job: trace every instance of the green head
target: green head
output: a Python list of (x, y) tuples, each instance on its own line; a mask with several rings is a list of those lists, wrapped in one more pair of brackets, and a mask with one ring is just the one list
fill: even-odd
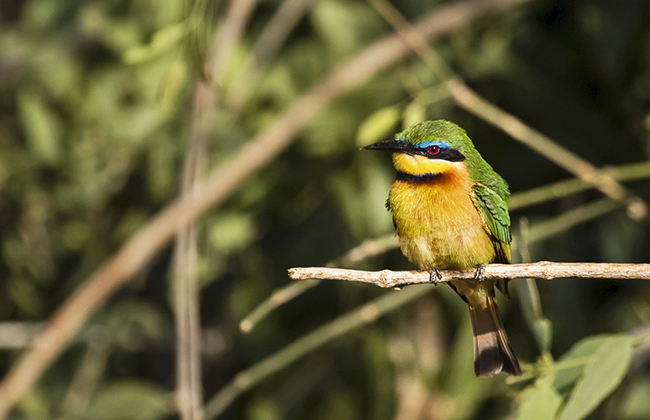
[(507, 184), (481, 156), (464, 130), (454, 123), (444, 120), (437, 120), (418, 123), (409, 127), (395, 136), (395, 140), (380, 142), (362, 148), (368, 150), (384, 150), (393, 152), (393, 161), (397, 170), (410, 175), (421, 176), (430, 176), (460, 169), (465, 169), (473, 182), (485, 184), (492, 188), (506, 200), (509, 195)]

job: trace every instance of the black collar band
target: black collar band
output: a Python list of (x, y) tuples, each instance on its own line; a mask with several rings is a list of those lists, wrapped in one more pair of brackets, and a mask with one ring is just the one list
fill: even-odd
[(440, 173), (432, 173), (420, 174), (416, 175), (404, 173), (405, 172), (397, 171), (396, 181), (402, 181), (412, 183), (420, 183), (427, 182), (432, 180), (440, 175)]

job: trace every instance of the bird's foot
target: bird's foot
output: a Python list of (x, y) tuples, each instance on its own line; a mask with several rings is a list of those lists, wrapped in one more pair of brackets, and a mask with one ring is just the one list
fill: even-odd
[(482, 264), (477, 267), (474, 277), (476, 279), (480, 282), (479, 283), (483, 282), (485, 279), (485, 265)]
[(434, 270), (430, 272), (430, 283), (432, 283), (435, 285), (437, 285), (442, 278), (442, 276), (438, 269), (434, 269)]

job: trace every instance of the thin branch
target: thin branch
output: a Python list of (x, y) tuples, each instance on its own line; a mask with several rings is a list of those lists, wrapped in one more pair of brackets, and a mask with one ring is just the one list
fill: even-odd
[[(522, 264), (492, 264), (485, 266), (485, 279), (539, 278), (547, 280), (570, 277), (585, 278), (620, 279), (641, 279), (650, 280), (650, 264), (585, 263), (559, 263), (543, 261), (542, 262)], [(322, 267), (306, 267), (288, 269), (289, 276), (292, 280), (319, 279), (345, 280), (372, 284), (384, 288), (397, 288), (408, 285), (430, 283), (430, 273), (418, 271), (367, 271)], [(447, 282), (451, 280), (475, 280), (476, 270), (462, 271), (448, 270), (440, 271), (442, 277), (438, 282)]]
[(252, 51), (252, 57), (254, 61), (254, 66), (259, 69), (266, 67), (273, 59), (286, 39), (315, 0), (285, 0), (272, 17), (260, 35)]
[[(550, 353), (550, 347), (552, 339), (550, 332), (550, 321), (543, 316), (542, 304), (537, 283), (534, 278), (525, 278), (516, 289), (519, 299), (519, 303), (526, 322), (537, 343), (543, 357), (549, 359), (552, 357)], [(522, 263), (531, 263), (531, 258), (529, 248), (530, 240), (528, 219), (524, 217), (519, 220), (519, 252)]]
[[(52, 317), (46, 330), (37, 337), (33, 347), (15, 363), (0, 384), (0, 420), (5, 418), (13, 406), (27, 392), (65, 347), (92, 313), (149, 261), (162, 247), (170, 241), (178, 229), (195, 220), (208, 209), (221, 203), (232, 194), (237, 187), (291, 144), (296, 134), (336, 98), (367, 81), (378, 72), (394, 64), (410, 52), (396, 36), (392, 35), (376, 42), (356, 56), (340, 65), (324, 80), (295, 102), (270, 126), (247, 142), (232, 158), (212, 171), (208, 178), (196, 184), (193, 191), (178, 197), (140, 229), (115, 255), (103, 263), (66, 301)], [(532, 0), (467, 0), (442, 6), (423, 18), (415, 27), (427, 38), (433, 38), (452, 31), (485, 14), (498, 12)]]
[(568, 230), (572, 227), (590, 220), (592, 220), (620, 208), (624, 206), (624, 203), (608, 198), (603, 198), (592, 202), (572, 209), (552, 218), (532, 224), (529, 229), (529, 242), (531, 243), (557, 235)]
[[(154, 338), (142, 332), (130, 330), (128, 334), (121, 334), (119, 329), (113, 332), (105, 324), (93, 323), (87, 325), (73, 340), (74, 345), (87, 346), (97, 346), (98, 340), (107, 337), (114, 347), (124, 351), (137, 352), (150, 352), (156, 350), (173, 351), (175, 344), (175, 331), (170, 328), (166, 328), (160, 333), (160, 337)], [(47, 326), (45, 322), (0, 322), (0, 350), (13, 351), (31, 347), (38, 334)], [(223, 331), (218, 328), (203, 328), (200, 337), (202, 343), (201, 348), (203, 356), (215, 358), (223, 354), (228, 347), (229, 343)]]
[[(202, 418), (202, 402), (201, 357), (199, 296), (197, 272), (198, 256), (198, 236), (199, 228), (196, 221), (178, 230), (174, 255), (174, 269), (175, 273), (174, 290), (174, 302), (176, 337), (176, 399), (181, 419), (186, 420), (198, 420)], [(196, 83), (193, 106), (192, 125), (183, 167), (181, 186), (181, 193), (191, 191), (194, 185), (205, 169), (208, 138), (212, 125), (215, 96), (211, 88), (203, 80)]]
[(229, 63), (237, 45), (243, 34), (245, 26), (258, 0), (231, 0), (229, 6), (224, 22), (220, 27), (217, 37), (217, 42), (213, 43), (211, 51), (208, 52), (209, 57), (206, 64), (207, 69), (206, 73), (211, 77), (210, 83), (217, 88), (222, 83), (225, 76), (227, 67)]
[(62, 403), (62, 418), (75, 419), (81, 418), (89, 403), (105, 370), (108, 359), (112, 349), (111, 338), (103, 334), (95, 334), (95, 337), (89, 342), (84, 355), (82, 358)]
[(260, 35), (239, 77), (240, 83), (233, 83), (233, 90), (229, 94), (228, 101), (233, 109), (239, 111), (247, 102), (258, 83), (261, 75), (280, 49), (286, 39), (315, 0), (285, 0), (272, 17)]
[[(256, 325), (273, 311), (287, 302), (320, 284), (319, 280), (308, 281), (295, 283), (290, 283), (286, 286), (278, 289), (273, 292), (270, 297), (257, 306), (251, 313), (240, 322), (240, 330), (244, 333), (250, 333)], [(397, 247), (397, 240), (394, 235), (388, 235), (377, 239), (365, 241), (357, 247), (353, 248), (340, 257), (326, 264), (326, 266), (351, 266), (372, 256), (379, 255)]]
[[(542, 186), (525, 191), (516, 193), (511, 196), (509, 207), (510, 212), (516, 210), (548, 201), (568, 196), (576, 193), (594, 188), (594, 185), (579, 178), (574, 178)], [(650, 161), (629, 164), (604, 168), (600, 169), (607, 172), (615, 179), (620, 182), (636, 180), (646, 178), (650, 178)]]

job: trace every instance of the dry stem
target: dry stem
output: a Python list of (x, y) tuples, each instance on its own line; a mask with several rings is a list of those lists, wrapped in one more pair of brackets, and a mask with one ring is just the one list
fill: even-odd
[[(492, 264), (485, 266), (485, 279), (493, 279), (536, 278), (549, 280), (559, 278), (574, 277), (585, 278), (624, 279), (643, 279), (650, 280), (650, 264), (581, 263), (559, 263), (543, 261), (542, 262), (523, 264)], [(315, 279), (327, 279), (353, 281), (372, 284), (384, 288), (397, 288), (408, 285), (430, 283), (430, 273), (420, 271), (366, 271), (321, 267), (289, 268), (289, 277), (294, 280)], [(475, 270), (458, 271), (447, 270), (439, 272), (442, 277), (438, 282), (447, 282), (451, 280), (469, 280), (475, 278)]]

